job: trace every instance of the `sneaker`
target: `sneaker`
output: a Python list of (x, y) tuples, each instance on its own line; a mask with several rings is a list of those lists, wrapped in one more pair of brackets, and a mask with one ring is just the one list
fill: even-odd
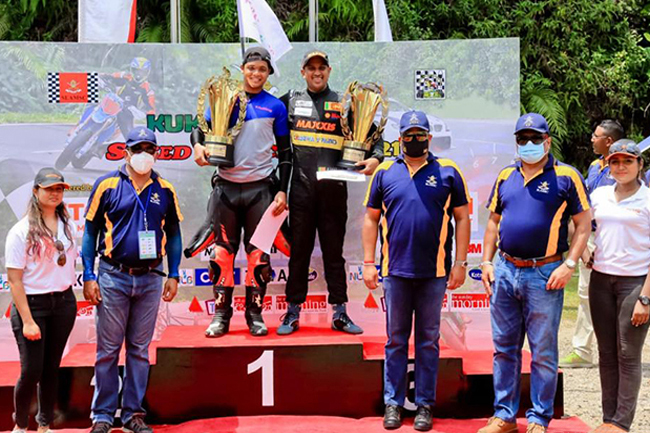
[(94, 422), (91, 428), (90, 433), (107, 433), (111, 432), (112, 428), (112, 427), (111, 423), (99, 421), (101, 422)]
[(334, 313), (332, 319), (332, 329), (352, 334), (359, 334), (363, 333), (363, 329), (356, 325), (347, 314), (345, 304), (333, 304)]
[(559, 360), (559, 367), (564, 368), (589, 368), (594, 367), (594, 364), (583, 358), (574, 351), (571, 352), (571, 353)]
[(299, 317), (301, 309), (300, 305), (290, 303), (286, 313), (280, 318), (282, 323), (277, 330), (277, 335), (288, 335), (298, 330), (299, 328)]
[(546, 433), (547, 429), (547, 427), (537, 423), (529, 423), (527, 427), (526, 433)]
[(418, 431), (427, 431), (431, 430), (432, 426), (432, 415), (430, 406), (418, 406), (414, 422), (414, 429)]
[(486, 426), (478, 430), (477, 433), (517, 433), (518, 429), (516, 423), (510, 423), (500, 418), (496, 417), (491, 417), (488, 421)]
[(388, 430), (398, 429), (402, 424), (402, 407), (395, 405), (386, 405), (384, 417), (383, 422), (383, 427)]
[(127, 433), (153, 433), (153, 429), (146, 424), (142, 416), (134, 415), (129, 420), (122, 428), (123, 431)]

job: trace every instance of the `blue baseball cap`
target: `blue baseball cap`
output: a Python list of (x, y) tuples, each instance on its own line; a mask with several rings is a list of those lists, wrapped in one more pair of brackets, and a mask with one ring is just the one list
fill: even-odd
[(515, 130), (515, 134), (523, 130), (531, 130), (542, 133), (547, 134), (549, 133), (549, 127), (547, 122), (545, 118), (541, 115), (537, 113), (528, 113), (521, 116), (518, 120), (516, 124)]
[(144, 142), (151, 143), (157, 146), (157, 142), (155, 134), (153, 131), (143, 126), (139, 126), (132, 129), (127, 135), (126, 143), (126, 147), (131, 147)]
[(400, 134), (411, 128), (417, 128), (425, 130), (430, 131), (429, 121), (425, 113), (421, 111), (412, 110), (404, 113), (400, 120)]

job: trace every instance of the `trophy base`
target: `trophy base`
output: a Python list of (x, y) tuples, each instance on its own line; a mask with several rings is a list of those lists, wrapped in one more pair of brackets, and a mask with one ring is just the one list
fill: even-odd
[(353, 141), (344, 141), (341, 160), (337, 163), (337, 167), (349, 170), (360, 170), (364, 168), (364, 166), (355, 166), (355, 164), (366, 159), (368, 151), (363, 147), (365, 143)]
[(356, 166), (356, 161), (342, 160), (337, 163), (337, 168), (353, 171), (359, 171), (364, 169), (365, 167), (364, 165)]
[(209, 154), (208, 161), (210, 165), (222, 167), (226, 168), (234, 166), (234, 147), (232, 143), (232, 140), (227, 137), (213, 136), (209, 135), (205, 137), (205, 147)]

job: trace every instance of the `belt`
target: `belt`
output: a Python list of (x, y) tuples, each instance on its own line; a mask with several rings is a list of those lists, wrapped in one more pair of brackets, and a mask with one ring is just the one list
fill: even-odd
[(556, 254), (551, 256), (540, 258), (524, 259), (513, 257), (502, 251), (498, 253), (506, 260), (512, 263), (517, 267), (534, 267), (559, 261), (563, 260), (562, 254)]
[(163, 272), (155, 269), (162, 261), (162, 259), (157, 259), (151, 262), (149, 266), (139, 267), (133, 267), (127, 266), (113, 259), (106, 256), (102, 256), (101, 259), (110, 265), (117, 267), (120, 271), (128, 274), (134, 276), (139, 276), (144, 275), (150, 272), (164, 277), (167, 275)]

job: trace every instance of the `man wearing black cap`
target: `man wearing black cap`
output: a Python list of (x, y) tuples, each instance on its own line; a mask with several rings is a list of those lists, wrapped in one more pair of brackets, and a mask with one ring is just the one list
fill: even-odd
[[(140, 433), (153, 432), (144, 422), (145, 411), (142, 405), (147, 385), (149, 370), (148, 350), (154, 331), (161, 296), (168, 303), (177, 293), (182, 244), (179, 222), (183, 219), (173, 185), (152, 170), (158, 149), (155, 134), (145, 127), (136, 127), (127, 134), (124, 166), (99, 178), (94, 184), (86, 210), (86, 223), (82, 246), (84, 297), (97, 307), (97, 355), (95, 367), (96, 382), (91, 415), (93, 422), (91, 433), (107, 433), (111, 430), (118, 404), (119, 386), (118, 361), (121, 347), (126, 342), (126, 372), (122, 392), (121, 418), (125, 431)], [(168, 277), (163, 289), (162, 280), (164, 275), (162, 261), (167, 254)], [(98, 277), (94, 270), (95, 256), (100, 256)]]
[[(327, 54), (319, 50), (307, 52), (302, 61), (301, 73), (307, 84), (306, 90), (292, 90), (281, 98), (287, 107), (294, 155), (294, 172), (291, 185), (289, 223), (291, 230), (291, 255), (289, 263), (289, 275), (286, 287), (288, 310), (278, 331), (280, 335), (290, 334), (298, 329), (301, 304), (305, 302), (308, 289), (308, 273), (316, 235), (318, 231), (324, 266), (325, 276), (329, 293), (328, 302), (333, 305), (332, 329), (355, 334), (363, 333), (362, 329), (353, 323), (346, 312), (347, 292), (345, 261), (343, 257), (343, 247), (347, 218), (347, 187), (343, 181), (327, 180), (317, 180), (316, 173), (319, 169), (334, 167), (340, 159), (343, 140), (340, 120), (341, 110), (341, 95), (329, 88), (328, 81), (331, 70)], [(360, 173), (371, 175), (383, 159), (383, 140), (377, 140), (368, 159), (358, 163)]]
[[(233, 312), (232, 299), (234, 288), (233, 261), (239, 248), (242, 228), (244, 232), (243, 240), (248, 262), (248, 270), (245, 278), (246, 294), (245, 318), (252, 336), (263, 336), (269, 333), (262, 317), (263, 302), (267, 286), (272, 274), (269, 255), (250, 244), (250, 239), (262, 216), (271, 203), (275, 203), (274, 212), (278, 216), (286, 207), (286, 194), (291, 174), (291, 150), (287, 125), (287, 114), (285, 106), (276, 98), (264, 90), (264, 86), (273, 69), (270, 55), (266, 49), (259, 47), (251, 47), (245, 53), (242, 68), (244, 79), (244, 89), (248, 98), (245, 121), (234, 143), (234, 167), (218, 167), (213, 180), (213, 190), (209, 203), (209, 219), (195, 236), (185, 254), (195, 255), (210, 242), (209, 236), (213, 236), (215, 241), (215, 255), (210, 262), (215, 300), (215, 311), (213, 319), (205, 333), (207, 337), (218, 337), (227, 334)], [(193, 131), (191, 138), (195, 153), (195, 162), (202, 167), (208, 164), (203, 132), (198, 128)], [(276, 143), (279, 162), (279, 190), (273, 198), (270, 188), (273, 178), (272, 146)], [(235, 105), (231, 118), (231, 126), (239, 116), (239, 106)], [(210, 121), (211, 113), (207, 111), (205, 120)]]

